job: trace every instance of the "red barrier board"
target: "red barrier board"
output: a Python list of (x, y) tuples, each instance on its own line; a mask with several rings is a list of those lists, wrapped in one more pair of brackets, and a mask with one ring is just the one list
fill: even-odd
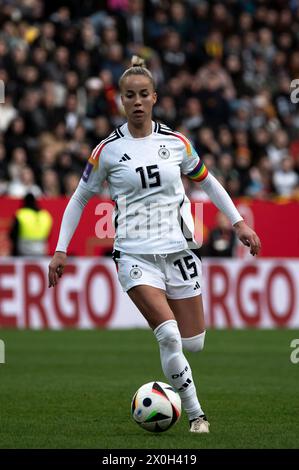
[[(239, 210), (248, 224), (256, 230), (262, 241), (261, 257), (299, 257), (299, 201), (278, 203), (267, 201), (241, 199), (235, 202)], [(112, 249), (113, 236), (109, 238), (97, 238), (96, 233), (97, 224), (102, 224), (102, 217), (108, 217), (103, 213), (101, 204), (105, 203), (112, 211), (113, 205), (111, 201), (98, 198), (93, 198), (86, 207), (77, 230), (69, 247), (69, 254), (80, 256), (90, 256), (102, 254)], [(19, 200), (4, 197), (0, 199), (0, 255), (10, 255), (10, 243), (7, 235), (15, 212), (21, 204)], [(68, 199), (63, 197), (55, 199), (40, 199), (40, 206), (49, 210), (53, 216), (54, 222), (52, 233), (49, 242), (49, 254), (54, 253), (58, 237), (60, 224)], [(204, 239), (206, 239), (208, 232), (214, 225), (217, 208), (209, 202), (203, 202), (203, 209)], [(245, 251), (239, 250), (239, 255), (244, 255)]]
[[(47, 277), (49, 259), (7, 258), (0, 265), (0, 327), (51, 329), (76, 328), (127, 328), (146, 327), (147, 323), (128, 296), (120, 287), (114, 263), (111, 259), (94, 257), (78, 258), (69, 258), (69, 262), (63, 276), (55, 288), (48, 288)], [(251, 258), (251, 260), (205, 259), (203, 263), (203, 297), (206, 323), (208, 328), (299, 328), (299, 295), (298, 290), (299, 260), (259, 259)]]

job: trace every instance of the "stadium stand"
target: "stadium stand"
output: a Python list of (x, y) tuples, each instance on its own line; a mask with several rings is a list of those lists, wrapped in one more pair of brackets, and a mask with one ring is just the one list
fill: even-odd
[[(299, 9), (297, 1), (195, 1), (141, 0), (73, 1), (64, 6), (58, 1), (44, 2), (40, 0), (0, 0), (0, 79), (5, 83), (5, 102), (0, 105), (0, 194), (23, 197), (28, 187), (33, 188), (36, 196), (48, 197), (72, 193), (92, 148), (116, 126), (122, 124), (124, 118), (117, 89), (118, 80), (134, 52), (144, 57), (156, 81), (159, 98), (154, 117), (181, 131), (189, 137), (211, 171), (234, 197), (244, 196), (267, 199), (277, 196), (299, 199), (299, 110), (295, 88), (291, 99), (291, 81), (299, 77)], [(201, 193), (194, 184), (186, 180), (186, 190), (191, 198), (201, 198)]]

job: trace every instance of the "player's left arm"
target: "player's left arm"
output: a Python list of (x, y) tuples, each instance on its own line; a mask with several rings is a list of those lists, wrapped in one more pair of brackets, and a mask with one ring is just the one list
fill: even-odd
[(209, 172), (206, 177), (200, 182), (202, 188), (206, 193), (217, 208), (226, 215), (231, 222), (236, 232), (237, 236), (244, 245), (250, 247), (250, 252), (253, 256), (259, 253), (261, 246), (260, 240), (256, 233), (247, 225), (234, 204), (228, 193), (215, 177)]
[(225, 189), (211, 173), (209, 173), (203, 162), (196, 153), (195, 149), (191, 145), (191, 151), (189, 155), (185, 155), (181, 167), (183, 173), (192, 180), (200, 183), (201, 187), (206, 193), (217, 208), (227, 216), (234, 228), (237, 236), (244, 245), (250, 247), (250, 252), (253, 256), (259, 253), (261, 246), (260, 240), (256, 233), (247, 225), (237, 209), (229, 195)]

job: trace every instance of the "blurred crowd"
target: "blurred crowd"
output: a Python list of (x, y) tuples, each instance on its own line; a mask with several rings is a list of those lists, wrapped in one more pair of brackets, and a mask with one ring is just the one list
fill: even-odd
[[(240, 0), (214, 1), (196, 0), (175, 1), (167, 0), (90, 0), (63, 2), (35, 0), (0, 0), (0, 79), (5, 85), (5, 102), (0, 105), (0, 193), (20, 198), (29, 192), (38, 198), (73, 194), (91, 150), (116, 127), (125, 121), (118, 90), (118, 78), (129, 65), (132, 54), (137, 53), (144, 58), (156, 81), (158, 96), (154, 117), (188, 136), (208, 168), (228, 190), (232, 197), (246, 196), (264, 199), (279, 195), (299, 200), (299, 79), (299, 56), (299, 2), (295, 0), (250, 1)], [(184, 183), (189, 196), (194, 199), (204, 198), (199, 185), (186, 179)], [(102, 195), (109, 196), (108, 189), (104, 186)]]

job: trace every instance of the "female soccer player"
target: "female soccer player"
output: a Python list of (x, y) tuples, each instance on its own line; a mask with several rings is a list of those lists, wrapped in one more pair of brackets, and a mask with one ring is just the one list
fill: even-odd
[(205, 335), (205, 328), (201, 289), (201, 263), (191, 249), (195, 247), (193, 233), (194, 229), (191, 212), (181, 179), (181, 173), (198, 182), (213, 202), (230, 220), (238, 237), (250, 250), (252, 255), (258, 254), (260, 247), (259, 237), (245, 223), (227, 193), (217, 180), (210, 174), (186, 137), (152, 120), (152, 110), (157, 98), (153, 78), (141, 59), (133, 56), (132, 66), (125, 71), (119, 82), (122, 102), (128, 122), (118, 128), (94, 149), (88, 161), (81, 180), (64, 213), (57, 248), (49, 267), (49, 287), (57, 285), (67, 261), (67, 249), (88, 200), (99, 191), (104, 180), (108, 181), (111, 197), (115, 202), (115, 237), (113, 257), (117, 265), (120, 284), (150, 325), (159, 344), (162, 369), (168, 381), (179, 392), (183, 406), (189, 418), (191, 432), (209, 433), (209, 423), (199, 402), (190, 367), (182, 348), (194, 352), (203, 351)]

